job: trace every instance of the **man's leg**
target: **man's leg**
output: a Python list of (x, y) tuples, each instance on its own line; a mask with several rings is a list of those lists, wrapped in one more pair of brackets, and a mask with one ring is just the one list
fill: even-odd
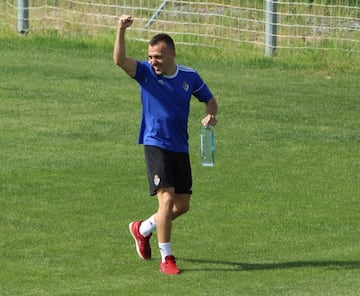
[(158, 200), (159, 204), (158, 210), (155, 216), (157, 229), (158, 243), (162, 259), (160, 266), (160, 271), (167, 274), (177, 274), (181, 271), (177, 268), (175, 260), (171, 250), (171, 238), (172, 220), (183, 214), (188, 211), (189, 207), (190, 195), (188, 194), (175, 194), (174, 188), (170, 187), (166, 188), (160, 188), (157, 193)]
[(170, 222), (188, 211), (190, 206), (190, 194), (175, 194), (174, 188), (168, 188), (163, 188), (159, 189), (157, 193), (159, 205), (158, 211), (155, 215), (156, 225), (158, 238), (158, 242), (171, 242), (171, 234), (172, 222)]
[(167, 188), (161, 188), (157, 191), (158, 203), (158, 210), (155, 216), (157, 231), (158, 242), (163, 243), (170, 242), (171, 238), (172, 214), (174, 203), (175, 195), (174, 188), (169, 187)]

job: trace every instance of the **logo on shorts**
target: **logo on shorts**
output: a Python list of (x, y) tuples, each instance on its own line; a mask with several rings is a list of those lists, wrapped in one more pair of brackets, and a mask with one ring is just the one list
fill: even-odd
[(160, 177), (157, 175), (155, 175), (153, 181), (155, 186), (158, 186), (160, 183)]

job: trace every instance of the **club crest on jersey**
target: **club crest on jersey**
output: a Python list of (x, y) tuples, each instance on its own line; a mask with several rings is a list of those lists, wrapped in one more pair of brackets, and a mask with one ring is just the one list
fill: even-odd
[(185, 91), (186, 93), (189, 89), (189, 85), (185, 80), (183, 83), (183, 88)]
[(160, 177), (157, 175), (155, 175), (153, 181), (155, 186), (158, 186), (160, 183)]

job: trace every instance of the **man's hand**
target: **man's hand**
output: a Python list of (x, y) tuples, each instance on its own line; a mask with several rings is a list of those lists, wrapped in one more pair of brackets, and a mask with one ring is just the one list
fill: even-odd
[(215, 115), (211, 114), (208, 114), (207, 116), (202, 119), (202, 122), (203, 126), (211, 125), (214, 126), (217, 124), (217, 119), (216, 121)]
[(121, 16), (120, 17), (118, 23), (118, 28), (119, 30), (123, 29), (127, 29), (126, 28), (131, 26), (133, 24), (133, 20), (131, 16), (129, 15), (123, 15)]

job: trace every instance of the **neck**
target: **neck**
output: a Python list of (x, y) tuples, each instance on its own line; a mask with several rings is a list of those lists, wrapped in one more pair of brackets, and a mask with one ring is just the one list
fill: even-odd
[(175, 64), (173, 64), (165, 74), (164, 72), (164, 75), (169, 76), (171, 76), (175, 74), (177, 70), (177, 65)]

